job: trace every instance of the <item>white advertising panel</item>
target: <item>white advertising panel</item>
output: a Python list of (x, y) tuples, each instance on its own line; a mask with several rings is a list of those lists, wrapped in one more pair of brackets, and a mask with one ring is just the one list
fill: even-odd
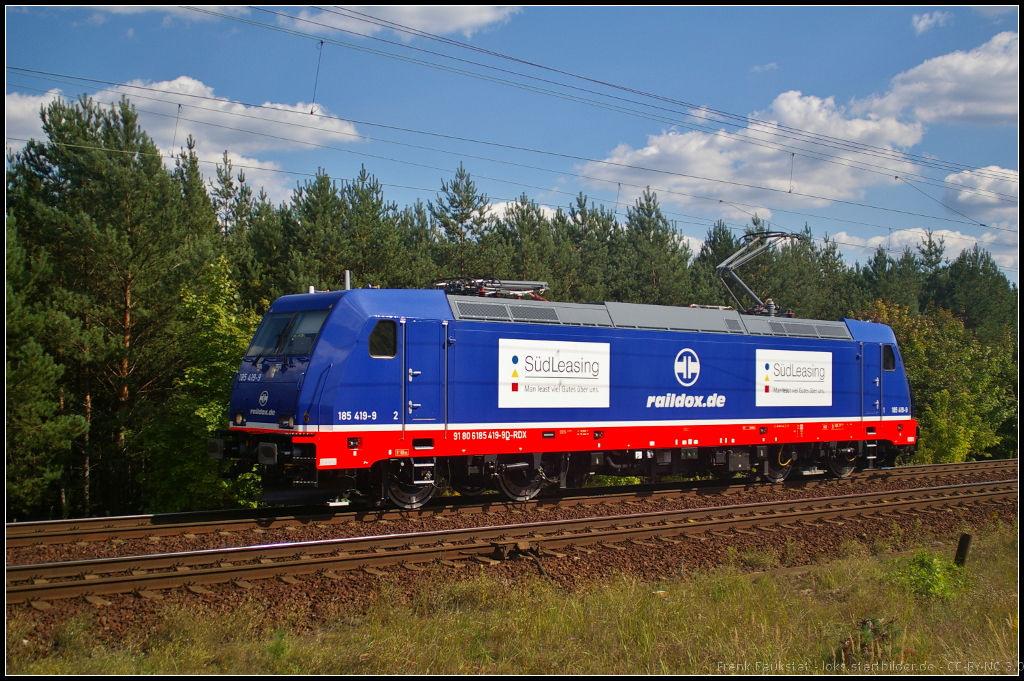
[(756, 406), (832, 406), (832, 352), (811, 352), (756, 349)]
[(498, 396), (498, 408), (608, 408), (610, 393), (610, 345), (606, 343), (595, 343), (509, 339), (499, 339)]

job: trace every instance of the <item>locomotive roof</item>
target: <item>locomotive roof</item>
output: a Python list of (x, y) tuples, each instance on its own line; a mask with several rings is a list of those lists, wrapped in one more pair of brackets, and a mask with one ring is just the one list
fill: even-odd
[(732, 309), (697, 307), (678, 307), (611, 302), (577, 303), (450, 295), (434, 290), (358, 289), (286, 296), (274, 302), (270, 311), (328, 308), (343, 300), (366, 316), (396, 316), (448, 318), (448, 309), (455, 320), (557, 325), (567, 326), (662, 330), (720, 334), (895, 342), (892, 330), (883, 325), (851, 320), (839, 321), (744, 315)]
[(737, 311), (728, 309), (691, 307), (676, 307), (610, 302), (577, 304), (558, 302), (456, 296), (449, 295), (448, 299), (453, 315), (457, 320), (660, 330), (690, 332), (851, 340), (853, 338), (845, 321), (834, 321), (741, 315)]

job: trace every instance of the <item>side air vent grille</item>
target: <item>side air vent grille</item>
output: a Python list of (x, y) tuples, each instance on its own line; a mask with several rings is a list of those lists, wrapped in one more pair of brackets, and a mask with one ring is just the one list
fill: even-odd
[(546, 322), (559, 322), (559, 318), (554, 308), (546, 307), (540, 307), (521, 305), (508, 305), (512, 314), (512, 318), (517, 321)]
[(826, 338), (832, 338), (851, 339), (852, 337), (848, 329), (845, 325), (840, 326), (820, 325), (814, 325), (819, 335)]
[(725, 322), (730, 331), (741, 333), (743, 332), (742, 326), (738, 320), (734, 319), (726, 319)]
[(494, 320), (509, 321), (510, 319), (505, 305), (491, 304), (483, 303), (459, 302), (458, 305), (460, 316), (468, 318), (473, 318)]
[(786, 335), (786, 330), (785, 326), (781, 323), (777, 322), (769, 322), (769, 326), (772, 332), (778, 334)]

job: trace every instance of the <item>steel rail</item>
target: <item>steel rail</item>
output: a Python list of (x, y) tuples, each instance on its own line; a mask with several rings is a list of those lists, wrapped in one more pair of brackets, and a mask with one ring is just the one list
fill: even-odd
[(6, 597), (9, 603), (169, 588), (314, 573), (326, 570), (346, 571), (392, 565), (420, 563), (502, 555), (526, 546), (545, 549), (602, 544), (616, 549), (617, 542), (658, 538), (670, 542), (674, 536), (727, 531), (743, 533), (754, 527), (773, 532), (864, 520), (870, 517), (932, 512), (943, 507), (996, 503), (1017, 497), (1017, 480), (876, 492), (808, 499), (759, 503), (508, 525), (310, 541), (7, 567)]
[(794, 489), (830, 485), (892, 481), (897, 479), (938, 478), (966, 473), (981, 473), (1017, 469), (1017, 459), (1007, 460), (924, 465), (862, 471), (846, 479), (807, 477), (773, 485), (744, 478), (731, 481), (706, 481), (644, 485), (637, 489), (623, 490), (619, 487), (573, 490), (565, 496), (540, 498), (525, 502), (513, 502), (500, 499), (482, 502), (477, 498), (467, 498), (463, 501), (432, 504), (416, 511), (402, 511), (390, 509), (334, 512), (321, 507), (293, 507), (277, 509), (213, 511), (188, 513), (124, 516), (16, 523), (6, 525), (6, 544), (8, 548), (87, 541), (210, 533), (224, 531), (231, 532), (313, 524), (340, 524), (352, 521), (371, 522), (387, 519), (423, 518), (441, 515), (482, 513), (512, 509), (548, 508), (639, 500), (653, 501), (697, 494), (724, 494), (748, 492), (758, 489)]

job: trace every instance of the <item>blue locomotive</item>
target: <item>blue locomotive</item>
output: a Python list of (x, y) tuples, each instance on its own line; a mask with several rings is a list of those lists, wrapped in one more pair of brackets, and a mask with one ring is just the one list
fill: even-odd
[(236, 472), (261, 465), (267, 487), (306, 492), (309, 500), (381, 499), (401, 508), (415, 509), (430, 499), (443, 481), (466, 496), (496, 489), (511, 500), (530, 500), (546, 485), (581, 486), (591, 474), (660, 476), (708, 471), (724, 477), (737, 472), (757, 473), (770, 481), (782, 481), (792, 473), (824, 470), (844, 478), (856, 467), (891, 465), (896, 455), (915, 446), (917, 433), (911, 394), (896, 340), (889, 326), (852, 320), (828, 321), (742, 314), (730, 308), (670, 307), (611, 302), (588, 304), (550, 302), (533, 295), (505, 298), (448, 291), (362, 289), (283, 296), (266, 313), (234, 378), (229, 427), (210, 443), (210, 456), (234, 460)]

